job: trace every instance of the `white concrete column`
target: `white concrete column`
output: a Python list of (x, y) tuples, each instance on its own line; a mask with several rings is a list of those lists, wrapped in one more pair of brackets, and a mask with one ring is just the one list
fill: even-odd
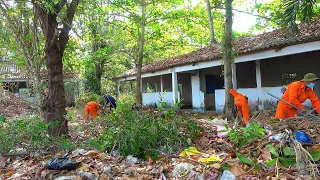
[(192, 103), (194, 110), (199, 110), (203, 111), (205, 106), (204, 99), (204, 94), (200, 89), (200, 83), (201, 85), (199, 73), (198, 72), (195, 76), (191, 76), (192, 94)]
[(177, 98), (179, 98), (178, 93), (178, 83), (177, 74), (176, 72), (172, 72), (172, 85), (173, 99), (173, 103), (175, 103)]
[(160, 87), (162, 93), (163, 91), (163, 76), (161, 74), (160, 79)]
[(234, 62), (232, 65), (232, 77), (233, 89), (237, 90), (237, 82), (236, 69), (236, 65)]
[(262, 93), (262, 86), (261, 75), (260, 60), (256, 60), (255, 62), (256, 66), (256, 81), (258, 94), (259, 108), (261, 111), (263, 108)]

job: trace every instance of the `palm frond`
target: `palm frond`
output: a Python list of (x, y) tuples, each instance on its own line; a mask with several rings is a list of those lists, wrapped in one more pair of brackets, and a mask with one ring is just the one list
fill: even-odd
[(302, 0), (301, 3), (300, 7), (301, 11), (302, 19), (303, 22), (307, 22), (309, 23), (311, 21), (314, 14), (314, 8), (316, 5), (316, 0)]
[(283, 8), (282, 13), (283, 18), (282, 21), (282, 25), (287, 27), (288, 26), (292, 28), (296, 31), (298, 31), (298, 28), (296, 22), (298, 12), (300, 5), (300, 0), (283, 0), (282, 3), (283, 4), (282, 7)]

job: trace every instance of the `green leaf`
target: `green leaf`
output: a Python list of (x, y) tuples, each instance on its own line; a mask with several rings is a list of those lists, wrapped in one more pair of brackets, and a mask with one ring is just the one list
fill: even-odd
[(312, 157), (314, 161), (319, 161), (320, 159), (320, 151), (312, 151), (310, 154)]
[(253, 162), (243, 155), (239, 153), (237, 153), (237, 156), (241, 162), (251, 165), (253, 165)]
[(291, 158), (279, 157), (279, 159), (283, 166), (286, 167), (292, 166), (296, 164), (296, 158)]
[(222, 170), (231, 170), (231, 165), (227, 164), (228, 163), (225, 163), (222, 168)]
[(282, 150), (284, 154), (285, 155), (287, 156), (294, 155), (292, 156), (296, 155), (296, 154), (293, 148), (289, 147), (286, 147), (282, 149)]
[(270, 168), (276, 163), (277, 159), (272, 159), (270, 160), (265, 162), (266, 166)]
[(279, 157), (279, 153), (277, 152), (275, 146), (274, 148), (274, 144), (269, 144), (266, 146), (270, 152), (270, 154), (271, 152), (274, 156)]

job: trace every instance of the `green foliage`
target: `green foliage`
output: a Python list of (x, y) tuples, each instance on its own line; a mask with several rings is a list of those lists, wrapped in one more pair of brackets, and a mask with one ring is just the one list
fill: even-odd
[(276, 157), (279, 157), (279, 154), (276, 149), (274, 145), (275, 144), (269, 144), (265, 147), (267, 147), (271, 154), (272, 154)]
[(261, 127), (261, 123), (254, 122), (253, 123), (249, 123), (246, 127), (242, 127), (238, 129), (231, 129), (228, 135), (230, 139), (236, 146), (240, 147), (247, 143), (255, 138), (262, 138), (265, 134), (265, 129)]
[(5, 116), (4, 115), (0, 113), (0, 122), (5, 122), (6, 120)]
[(79, 98), (76, 99), (75, 103), (75, 107), (78, 109), (84, 109), (86, 104), (91, 101), (95, 101), (96, 103), (103, 104), (104, 102), (104, 98), (101, 96), (92, 92), (87, 92), (82, 94), (81, 94)]
[(135, 95), (132, 93), (124, 93), (119, 95), (118, 102), (120, 102), (129, 104), (133, 105), (131, 104), (135, 103)]
[[(154, 114), (151, 112), (131, 111), (131, 104), (127, 103), (117, 103), (117, 109), (110, 116), (105, 118), (104, 121), (112, 127), (110, 127), (105, 129), (104, 133), (100, 135), (97, 139), (90, 141), (90, 144), (102, 151), (110, 151), (114, 148), (118, 150), (120, 154), (125, 156), (130, 154), (139, 157), (144, 157), (149, 150), (155, 149), (169, 153), (172, 153), (183, 149), (188, 146), (187, 141), (189, 137), (192, 141), (197, 137), (197, 133), (204, 130), (196, 124), (196, 122), (189, 120), (187, 116), (177, 116), (174, 107), (167, 109), (166, 117), (158, 117), (158, 119), (154, 119)], [(183, 133), (180, 131), (184, 129)]]
[(18, 148), (23, 148), (29, 151), (33, 152), (46, 151), (46, 148), (51, 147), (51, 151), (58, 150), (69, 150), (74, 148), (72, 142), (64, 137), (56, 138), (49, 138), (47, 134), (47, 129), (49, 125), (46, 123), (41, 121), (35, 117), (27, 117), (23, 119), (18, 119), (14, 121), (0, 122), (0, 153), (7, 153), (11, 150)]
[(242, 162), (249, 165), (253, 165), (253, 162), (243, 155), (239, 153), (237, 153), (237, 156), (241, 162)]

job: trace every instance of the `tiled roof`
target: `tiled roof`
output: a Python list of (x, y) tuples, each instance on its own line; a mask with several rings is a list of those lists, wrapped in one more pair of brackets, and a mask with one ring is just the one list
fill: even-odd
[[(315, 21), (308, 25), (299, 25), (300, 34), (294, 34), (291, 29), (287, 28), (280, 29), (258, 35), (238, 38), (234, 40), (234, 47), (238, 54), (238, 55), (255, 52), (268, 49), (280, 49), (288, 46), (310, 42), (316, 41), (320, 41), (320, 19)], [(147, 64), (142, 67), (142, 73), (153, 72), (164, 69), (171, 68), (177, 66), (185, 65), (200, 62), (209, 61), (222, 58), (222, 52), (219, 48), (212, 46), (208, 46), (189, 53), (174, 57), (170, 57), (166, 59), (157, 61)], [(123, 73), (118, 77), (125, 77), (135, 75), (135, 69), (131, 69)]]
[[(28, 78), (26, 74), (24, 73), (23, 72), (21, 68), (14, 63), (9, 61), (0, 61), (0, 80), (27, 80)], [(78, 78), (79, 76), (78, 74), (70, 71), (65, 71), (63, 74), (64, 78)], [(47, 79), (47, 72), (42, 72), (41, 74), (41, 78), (43, 79)]]

